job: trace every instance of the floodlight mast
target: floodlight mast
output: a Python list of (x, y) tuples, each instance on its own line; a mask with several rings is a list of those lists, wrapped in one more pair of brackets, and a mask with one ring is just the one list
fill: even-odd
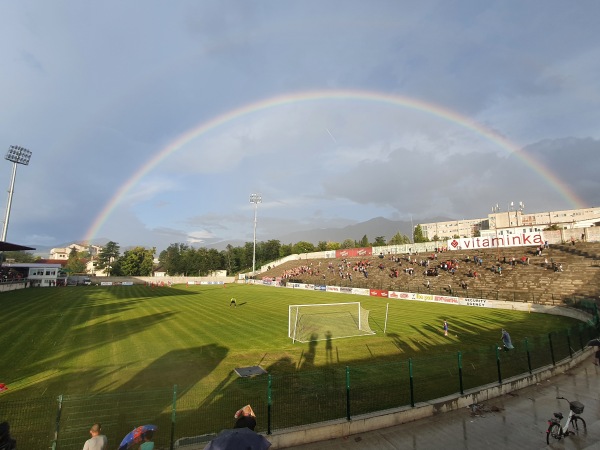
[(8, 199), (6, 212), (2, 235), (1, 241), (5, 243), (7, 233), (14, 189), (17, 168), (17, 164), (28, 165), (31, 157), (32, 152), (22, 147), (11, 145), (5, 158), (7, 160), (13, 162), (13, 167), (11, 180), (8, 193)]
[(262, 198), (260, 194), (250, 194), (250, 203), (253, 203), (255, 205), (254, 218), (254, 223), (253, 246), (253, 259), (252, 276), (254, 277), (255, 273), (256, 251), (256, 238), (257, 216), (257, 212), (258, 204), (262, 202)]

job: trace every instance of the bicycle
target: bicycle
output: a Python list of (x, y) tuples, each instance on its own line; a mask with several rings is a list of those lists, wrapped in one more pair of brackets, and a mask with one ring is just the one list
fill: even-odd
[[(570, 411), (564, 426), (561, 426), (560, 422), (563, 418), (563, 414), (560, 412), (554, 412), (554, 417), (548, 420), (548, 426), (546, 439), (548, 444), (550, 444), (550, 437), (559, 440), (570, 435), (578, 434), (580, 430), (585, 433), (587, 429), (585, 420), (578, 415), (584, 412), (584, 405), (577, 401), (570, 401), (564, 397), (557, 397), (555, 398), (565, 400), (569, 403)], [(568, 429), (570, 425), (572, 429)]]

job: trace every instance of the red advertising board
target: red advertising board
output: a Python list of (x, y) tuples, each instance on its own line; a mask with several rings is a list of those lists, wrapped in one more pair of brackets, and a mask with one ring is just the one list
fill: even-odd
[(388, 296), (388, 291), (386, 290), (374, 289), (370, 289), (370, 296), (383, 297), (387, 298)]
[(342, 249), (336, 250), (336, 258), (345, 258), (364, 257), (372, 255), (372, 248), (355, 248), (351, 249)]

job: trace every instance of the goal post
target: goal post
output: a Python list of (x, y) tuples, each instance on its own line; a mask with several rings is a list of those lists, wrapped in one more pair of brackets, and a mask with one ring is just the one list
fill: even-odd
[(312, 304), (296, 305), (289, 305), (288, 318), (288, 336), (294, 341), (305, 342), (335, 339), (349, 337), (376, 334), (369, 326), (369, 311), (363, 308), (359, 302), (348, 302), (346, 303)]

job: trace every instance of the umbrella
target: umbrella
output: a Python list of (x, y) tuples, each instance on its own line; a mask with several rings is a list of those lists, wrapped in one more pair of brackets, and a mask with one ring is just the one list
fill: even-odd
[(226, 429), (222, 431), (213, 439), (207, 445), (203, 450), (267, 450), (272, 444), (263, 436), (248, 428), (235, 428), (233, 429)]
[(130, 448), (137, 444), (139, 444), (143, 442), (146, 431), (157, 431), (157, 425), (144, 425), (136, 428), (126, 435), (119, 446), (119, 450), (125, 450)]
[(598, 338), (590, 340), (587, 344), (587, 346), (599, 346), (600, 348), (600, 339)]

